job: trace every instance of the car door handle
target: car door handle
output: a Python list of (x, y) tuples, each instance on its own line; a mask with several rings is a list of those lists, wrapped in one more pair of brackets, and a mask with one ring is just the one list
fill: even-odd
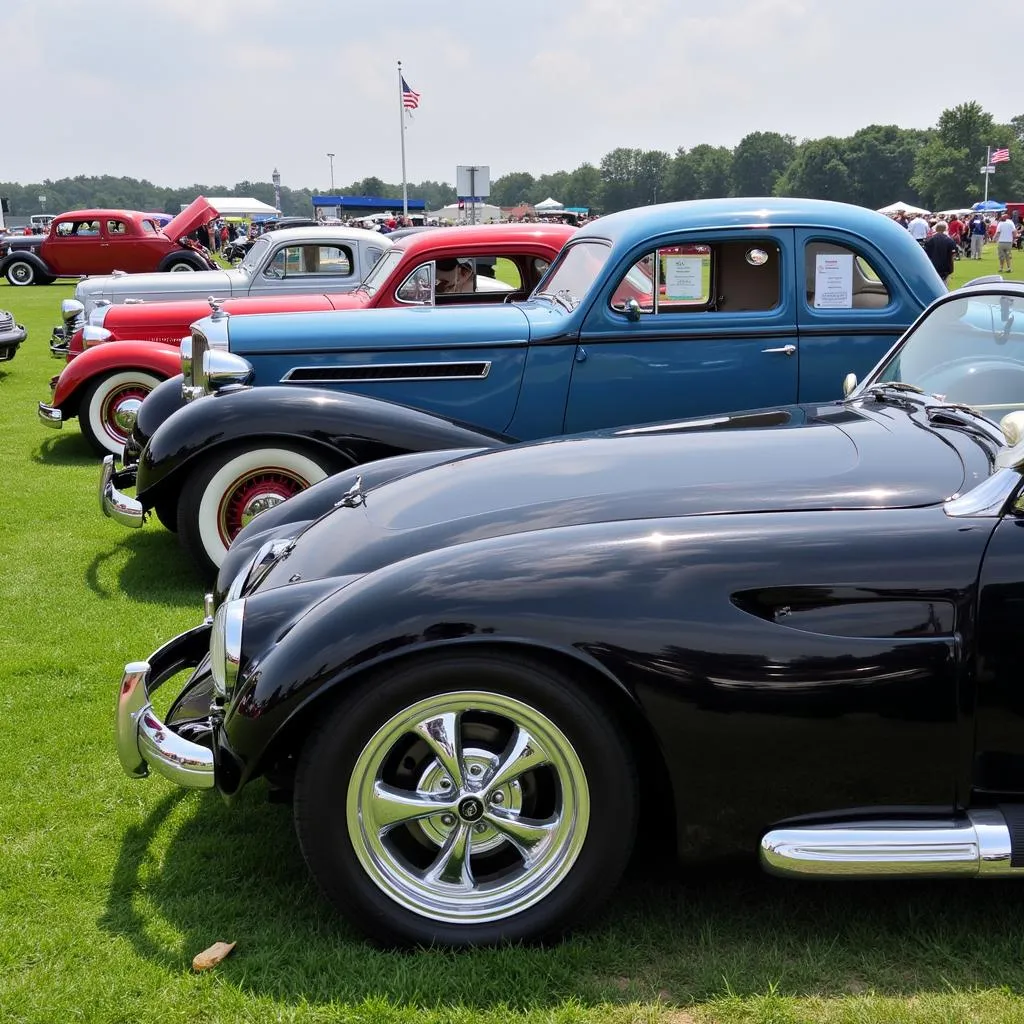
[(791, 357), (797, 350), (795, 345), (791, 344), (788, 344), (780, 347), (768, 348), (762, 350), (762, 353), (767, 354), (784, 354)]

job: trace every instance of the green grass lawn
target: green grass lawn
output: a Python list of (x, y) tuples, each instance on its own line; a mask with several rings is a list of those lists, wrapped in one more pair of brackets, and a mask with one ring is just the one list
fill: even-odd
[[(131, 1022), (404, 1021), (629, 1022), (1024, 1022), (1024, 886), (1014, 883), (800, 885), (767, 878), (749, 863), (668, 873), (636, 866), (613, 904), (592, 928), (557, 948), (399, 954), (372, 949), (325, 903), (308, 879), (285, 806), (267, 803), (260, 783), (229, 809), (213, 794), (186, 793), (156, 778), (136, 783), (121, 775), (111, 738), (113, 692), (124, 662), (146, 656), (170, 635), (199, 621), (202, 589), (173, 537), (153, 523), (132, 533), (101, 517), (96, 496), (98, 466), (73, 423), (57, 433), (37, 423), (34, 404), (48, 397), (47, 380), (60, 366), (47, 352), (49, 333), (70, 285), (17, 290), (1, 283), (0, 303), (30, 327), (30, 337), (14, 361), (0, 366), (0, 834), (0, 1022)], [(207, 975), (192, 974), (191, 957), (217, 940), (238, 941), (236, 954)], [(994, 245), (982, 263), (960, 262), (954, 283), (995, 270)]]

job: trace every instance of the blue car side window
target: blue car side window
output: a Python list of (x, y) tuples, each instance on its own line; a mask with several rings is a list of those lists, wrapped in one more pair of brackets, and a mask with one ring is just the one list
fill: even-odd
[(805, 247), (806, 304), (817, 311), (832, 309), (884, 309), (890, 305), (892, 298), (884, 280), (866, 256), (836, 242), (812, 239)]
[(617, 312), (637, 307), (640, 313), (659, 315), (708, 312), (766, 312), (778, 307), (781, 301), (781, 253), (777, 243), (769, 239), (737, 239), (708, 244), (690, 242), (661, 247), (645, 255), (630, 267), (611, 296), (611, 305)]

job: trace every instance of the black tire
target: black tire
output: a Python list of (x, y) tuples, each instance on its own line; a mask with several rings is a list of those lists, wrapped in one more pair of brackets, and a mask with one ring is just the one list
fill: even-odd
[(164, 528), (171, 532), (177, 533), (178, 529), (177, 508), (176, 502), (172, 501), (160, 502), (155, 503), (153, 510), (158, 520)]
[(200, 266), (197, 259), (186, 254), (179, 256), (174, 256), (167, 259), (161, 269), (167, 272), (191, 272), (206, 268)]
[[(376, 673), (323, 717), (298, 754), (293, 815), (301, 848), (315, 879), (340, 912), (375, 940), (388, 946), (440, 944), (457, 948), (560, 937), (601, 905), (617, 884), (628, 861), (636, 835), (638, 802), (634, 761), (609, 711), (558, 671), (511, 654), (458, 654), (426, 658)], [(395, 825), (374, 825), (373, 809), (380, 803), (371, 776), (398, 787), (450, 790), (459, 814), (433, 815)], [(403, 716), (435, 722), (463, 698), (471, 709), (456, 719), (462, 778), (479, 772), (478, 791), (452, 784), (430, 746), (407, 728)], [(532, 866), (517, 852), (519, 848), (491, 823), (504, 809), (525, 829), (535, 829), (537, 814), (551, 830), (535, 848)], [(428, 870), (453, 863), (444, 852), (459, 845), (458, 829), (471, 852), (459, 880), (469, 893), (453, 897), (445, 882), (431, 883)], [(486, 798), (499, 764), (528, 761), (529, 750), (542, 751), (551, 761), (508, 774), (500, 787), (510, 795)], [(402, 872), (410, 866), (426, 880), (421, 890), (403, 891)], [(530, 745), (522, 758), (508, 755), (516, 738), (529, 735)], [(484, 807), (465, 803), (470, 792), (485, 794)], [(488, 872), (487, 886), (477, 887), (474, 872)], [(471, 907), (476, 919), (458, 921)], [(509, 729), (497, 709), (508, 709)]]
[(231, 446), (215, 452), (188, 475), (177, 502), (178, 538), (205, 577), (215, 576), (230, 543), (262, 502), (263, 510), (310, 486), (341, 468), (339, 459), (284, 443), (268, 440)]
[(25, 287), (36, 284), (39, 276), (35, 265), (27, 260), (15, 258), (9, 262), (5, 270), (5, 275), (10, 285), (16, 287)]

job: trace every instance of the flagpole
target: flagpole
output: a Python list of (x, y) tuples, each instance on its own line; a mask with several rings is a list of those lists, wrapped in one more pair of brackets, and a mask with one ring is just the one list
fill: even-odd
[(988, 198), (989, 182), (991, 162), (991, 147), (990, 144), (987, 148), (987, 152), (985, 168), (985, 178), (984, 199), (987, 204)]
[(402, 64), (400, 59), (397, 63), (398, 71), (398, 87), (400, 118), (401, 148), (402, 178), (403, 219), (408, 220), (408, 201), (404, 136), (405, 126), (405, 111), (402, 78)]

